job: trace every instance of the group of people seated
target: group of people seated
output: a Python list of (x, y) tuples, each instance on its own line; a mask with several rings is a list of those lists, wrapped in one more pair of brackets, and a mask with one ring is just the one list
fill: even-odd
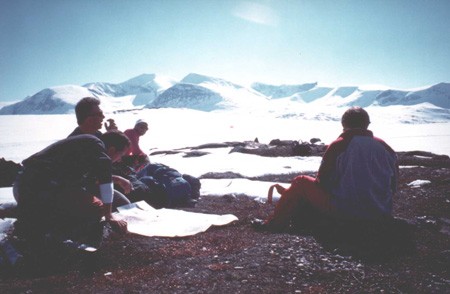
[[(100, 107), (100, 100), (88, 97), (80, 100), (75, 107), (78, 126), (68, 137), (53, 144), (23, 161), (23, 169), (19, 174), (14, 185), (14, 195), (19, 207), (18, 228), (32, 238), (39, 238), (49, 233), (97, 247), (101, 241), (100, 224), (103, 218), (118, 232), (127, 232), (127, 223), (113, 215), (114, 208), (134, 201), (144, 200), (156, 207), (174, 207), (178, 204), (191, 205), (189, 201), (179, 198), (182, 193), (189, 194), (192, 200), (199, 196), (200, 182), (196, 178), (180, 174), (175, 170), (163, 165), (150, 163), (148, 155), (139, 148), (139, 138), (147, 132), (149, 124), (139, 119), (133, 128), (121, 133), (112, 119), (103, 124), (105, 117)], [(374, 136), (368, 129), (370, 122), (369, 116), (365, 110), (359, 107), (352, 107), (345, 112), (341, 121), (344, 130), (337, 139), (329, 145), (321, 163), (317, 177), (301, 176), (294, 179), (290, 187), (282, 192), (273, 214), (267, 219), (254, 224), (259, 229), (275, 231), (286, 226), (301, 206), (308, 205), (326, 214), (368, 219), (378, 219), (390, 217), (392, 212), (392, 196), (396, 189), (398, 170), (395, 152), (382, 140)], [(163, 180), (172, 181), (173, 191), (164, 191), (166, 199), (160, 195)], [(99, 132), (104, 125), (107, 132)], [(157, 180), (157, 174), (166, 175)]]
[[(113, 119), (103, 123), (105, 117), (98, 99), (91, 97), (84, 97), (76, 104), (75, 111), (78, 125), (69, 136), (34, 154), (22, 162), (22, 169), (19, 173), (13, 187), (13, 193), (18, 205), (18, 220), (15, 228), (27, 238), (37, 240), (49, 234), (63, 241), (68, 239), (94, 246), (100, 245), (102, 231), (100, 223), (103, 218), (117, 231), (123, 233), (127, 232), (127, 223), (113, 215), (115, 208), (137, 201), (144, 200), (156, 207), (192, 206), (199, 195), (200, 182), (197, 178), (187, 175), (182, 175), (175, 170), (164, 165), (150, 163), (149, 156), (139, 147), (139, 138), (148, 131), (148, 122), (139, 119), (133, 128), (120, 132)], [(104, 134), (100, 131), (104, 125), (106, 130)]]

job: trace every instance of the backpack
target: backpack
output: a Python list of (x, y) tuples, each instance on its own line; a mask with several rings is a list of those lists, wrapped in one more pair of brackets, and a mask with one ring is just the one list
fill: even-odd
[[(197, 202), (193, 199), (199, 195), (198, 191), (200, 188), (200, 181), (192, 176), (184, 176), (176, 170), (160, 163), (153, 163), (148, 165), (136, 174), (139, 180), (148, 177), (150, 177), (163, 186), (166, 197), (165, 207), (193, 206)], [(193, 183), (195, 191), (194, 192), (190, 184), (187, 179), (188, 179)]]
[[(165, 190), (164, 186), (151, 176), (144, 176), (139, 178), (136, 172), (132, 167), (128, 166), (124, 161), (113, 163), (113, 174), (121, 176), (129, 180), (132, 186), (132, 191), (125, 196), (132, 202), (145, 201), (153, 207), (158, 208), (167, 207), (167, 199)], [(123, 193), (123, 192), (119, 185), (115, 185), (115, 189)]]

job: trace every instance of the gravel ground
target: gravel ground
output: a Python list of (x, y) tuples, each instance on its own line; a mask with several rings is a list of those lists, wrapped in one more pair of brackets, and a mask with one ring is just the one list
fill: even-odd
[[(55, 251), (42, 262), (26, 263), (11, 272), (3, 273), (0, 279), (0, 293), (450, 293), (450, 238), (449, 234), (450, 188), (450, 168), (403, 168), (401, 172), (400, 190), (394, 201), (394, 215), (414, 223), (413, 240), (413, 250), (400, 249), (387, 256), (370, 255), (370, 258), (352, 250), (345, 251), (329, 242), (331, 238), (321, 238), (317, 234), (292, 229), (282, 233), (256, 232), (249, 223), (255, 217), (264, 218), (273, 210), (272, 205), (257, 202), (245, 196), (227, 195), (220, 197), (202, 196), (197, 206), (188, 210), (219, 214), (232, 213), (240, 219), (228, 226), (211, 228), (207, 232), (185, 238), (149, 238), (135, 235), (119, 236), (110, 234), (103, 246), (95, 255), (58, 255)], [(416, 179), (430, 180), (431, 184), (417, 188), (406, 185)], [(281, 179), (289, 181), (292, 175), (272, 175), (266, 180)]]

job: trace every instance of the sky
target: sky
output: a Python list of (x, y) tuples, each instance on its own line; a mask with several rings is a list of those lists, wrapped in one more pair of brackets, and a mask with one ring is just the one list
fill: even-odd
[(416, 88), (450, 81), (450, 1), (446, 0), (271, 0), (251, 1), (223, 0), (136, 0), (130, 1), (110, 0), (0, 0), (0, 102), (21, 100), (47, 87), (71, 84), (82, 85), (91, 82), (119, 83), (145, 73), (154, 73), (169, 76), (179, 80), (191, 72), (225, 79), (243, 85), (258, 82), (273, 84), (300, 84), (314, 82), (334, 86), (365, 85), (382, 85), (402, 89)]

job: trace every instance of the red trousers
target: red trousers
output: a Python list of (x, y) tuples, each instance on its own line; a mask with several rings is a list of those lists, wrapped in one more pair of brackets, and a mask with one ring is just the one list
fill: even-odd
[(282, 228), (289, 224), (290, 219), (295, 215), (302, 204), (308, 204), (324, 213), (331, 213), (335, 212), (335, 208), (331, 202), (331, 195), (322, 188), (315, 182), (315, 178), (308, 176), (299, 176), (294, 179), (289, 188), (284, 191), (279, 200), (272, 215), (268, 218), (266, 222), (275, 227)]

